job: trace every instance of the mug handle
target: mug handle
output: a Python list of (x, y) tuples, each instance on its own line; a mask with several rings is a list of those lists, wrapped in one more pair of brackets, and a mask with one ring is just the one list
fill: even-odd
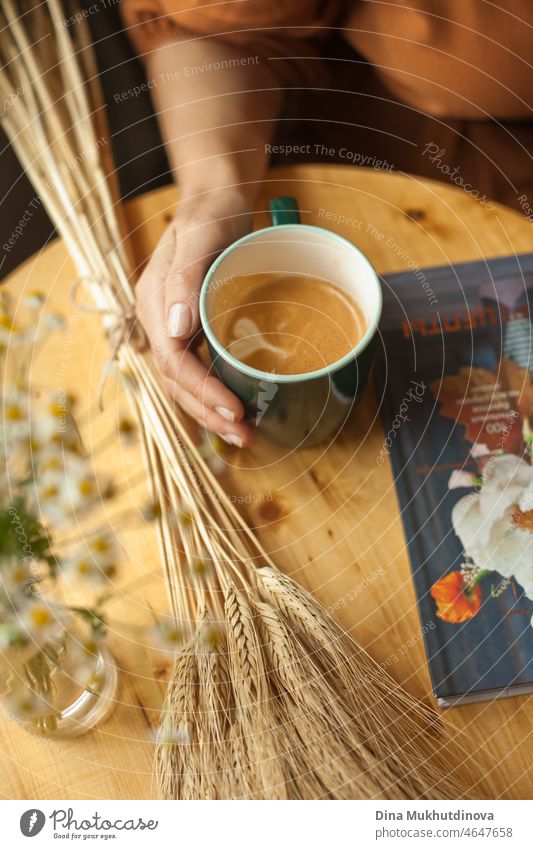
[(295, 198), (288, 196), (279, 196), (270, 200), (269, 205), (272, 226), (291, 224), (301, 224), (299, 207)]

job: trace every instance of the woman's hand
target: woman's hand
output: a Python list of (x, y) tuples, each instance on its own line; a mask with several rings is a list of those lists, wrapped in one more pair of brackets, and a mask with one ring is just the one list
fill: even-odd
[(141, 276), (136, 289), (138, 318), (147, 334), (166, 389), (179, 405), (200, 424), (217, 433), (228, 443), (242, 447), (251, 439), (251, 427), (242, 420), (244, 411), (240, 400), (200, 362), (194, 351), (200, 337), (198, 304), (200, 288), (207, 269), (218, 253), (250, 229), (251, 217), (244, 195), (234, 188), (223, 188), (181, 201), (174, 219), (165, 232)]
[[(248, 63), (248, 54), (215, 39), (192, 39), (187, 36), (184, 40), (165, 43), (149, 53), (146, 59), (147, 78), (154, 83), (151, 92), (168, 154), (182, 197), (175, 219), (166, 231), (139, 282), (137, 292), (137, 313), (148, 337), (168, 392), (195, 420), (233, 444), (240, 446), (251, 440), (251, 426), (243, 421), (242, 403), (201, 364), (193, 350), (199, 337), (198, 296), (205, 272), (218, 253), (249, 230), (254, 196), (268, 164), (267, 144), (272, 138), (277, 118), (281, 112), (283, 93), (267, 62)], [(188, 75), (186, 68), (212, 68), (217, 70)]]

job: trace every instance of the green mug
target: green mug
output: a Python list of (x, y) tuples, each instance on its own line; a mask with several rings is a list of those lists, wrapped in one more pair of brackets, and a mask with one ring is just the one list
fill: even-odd
[[(247, 416), (267, 438), (288, 448), (309, 447), (333, 438), (342, 427), (356, 401), (367, 384), (374, 358), (374, 344), (382, 306), (382, 297), (379, 278), (368, 260), (359, 249), (342, 237), (323, 228), (301, 224), (297, 202), (292, 198), (283, 197), (273, 199), (270, 204), (272, 225), (244, 236), (225, 249), (212, 264), (205, 277), (200, 294), (200, 317), (215, 370), (219, 377), (243, 402)], [(357, 345), (341, 359), (316, 371), (297, 374), (273, 374), (256, 369), (238, 360), (226, 350), (214, 333), (210, 321), (214, 295), (219, 287), (230, 284), (234, 278), (266, 272), (296, 273), (319, 277), (335, 283), (354, 297), (364, 312), (367, 329)]]

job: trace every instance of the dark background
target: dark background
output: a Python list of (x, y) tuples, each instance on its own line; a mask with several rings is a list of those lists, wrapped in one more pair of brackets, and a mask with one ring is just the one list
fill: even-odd
[[(137, 97), (132, 97), (118, 104), (114, 103), (113, 94), (142, 83), (144, 79), (143, 69), (122, 29), (118, 6), (109, 6), (104, 10), (87, 18), (93, 35), (105, 100), (113, 150), (122, 196), (126, 199), (171, 182), (172, 178), (156, 120), (153, 114), (149, 92), (143, 92)], [(35, 191), (23, 171), (3, 132), (0, 128), (0, 280), (55, 236), (54, 229), (41, 204), (34, 202)], [(28, 209), (32, 212), (22, 234), (8, 252), (2, 247)], [(92, 2), (84, 2), (81, 7), (89, 7)]]

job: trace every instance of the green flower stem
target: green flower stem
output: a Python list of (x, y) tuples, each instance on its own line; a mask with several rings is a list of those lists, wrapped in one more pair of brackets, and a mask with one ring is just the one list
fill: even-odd
[(473, 587), (479, 583), (482, 578), (490, 574), (494, 570), (486, 569), (481, 569), (474, 577), (470, 583), (470, 586)]
[[(39, 652), (24, 664), (26, 677), (34, 691), (50, 702), (54, 691), (54, 685), (52, 680), (50, 667), (47, 656), (44, 650)], [(41, 730), (48, 733), (53, 732), (57, 727), (57, 718), (56, 713), (52, 713), (39, 716), (34, 718), (35, 725)]]

